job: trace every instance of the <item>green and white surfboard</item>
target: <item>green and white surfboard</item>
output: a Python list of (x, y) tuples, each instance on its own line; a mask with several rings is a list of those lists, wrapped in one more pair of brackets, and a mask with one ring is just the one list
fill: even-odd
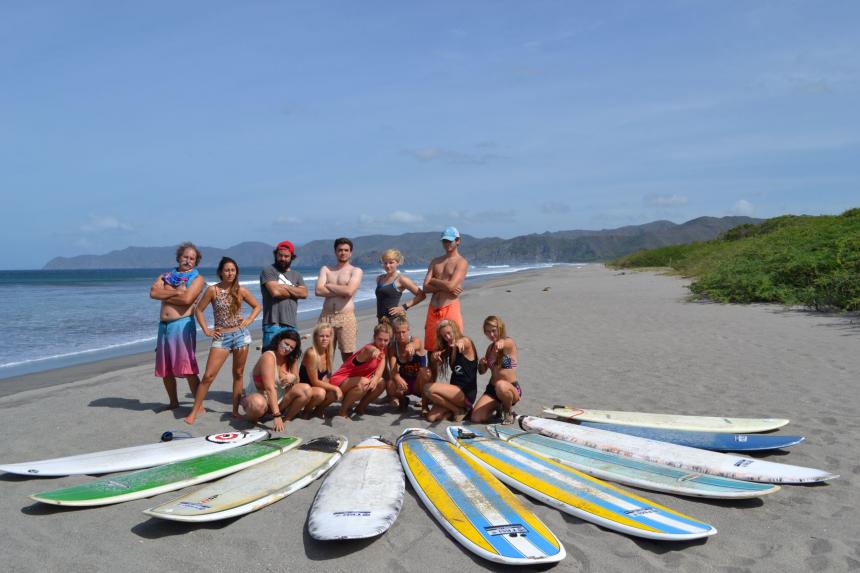
[(40, 493), (30, 496), (33, 500), (48, 504), (70, 506), (94, 506), (114, 504), (152, 496), (223, 477), (277, 456), (299, 445), (302, 439), (295, 437), (285, 437), (249, 444), (213, 454), (94, 481), (83, 484)]

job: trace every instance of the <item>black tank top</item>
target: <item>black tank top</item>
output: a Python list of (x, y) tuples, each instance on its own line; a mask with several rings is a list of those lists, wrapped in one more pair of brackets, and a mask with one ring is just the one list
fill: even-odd
[(388, 316), (389, 309), (399, 305), (402, 293), (396, 286), (396, 280), (399, 273), (394, 280), (384, 285), (378, 283), (375, 292), (377, 304), (377, 319)]
[(472, 405), (475, 400), (477, 392), (477, 371), (478, 365), (477, 354), (475, 360), (468, 360), (462, 352), (458, 352), (452, 365), (450, 383), (461, 389)]

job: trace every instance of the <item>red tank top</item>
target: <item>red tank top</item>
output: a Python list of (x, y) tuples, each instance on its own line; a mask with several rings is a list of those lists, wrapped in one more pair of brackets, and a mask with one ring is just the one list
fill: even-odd
[(372, 343), (363, 347), (350, 356), (339, 368), (331, 378), (330, 383), (338, 387), (344, 380), (354, 377), (368, 377), (372, 375), (381, 362), (385, 357), (385, 353), (380, 351), (376, 358), (372, 358), (364, 362), (356, 364), (356, 356), (363, 350), (368, 347), (373, 347)]

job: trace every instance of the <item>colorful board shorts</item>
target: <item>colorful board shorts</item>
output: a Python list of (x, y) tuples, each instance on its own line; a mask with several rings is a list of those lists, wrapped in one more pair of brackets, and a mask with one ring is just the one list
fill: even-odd
[(461, 313), (459, 300), (455, 300), (447, 305), (440, 307), (429, 306), (425, 323), (425, 350), (432, 351), (436, 349), (436, 330), (439, 323), (443, 320), (451, 320), (459, 326), (461, 333), (465, 330)]
[(284, 324), (264, 324), (262, 329), (263, 333), (262, 346), (264, 348), (268, 347), (274, 337), (280, 332), (289, 330), (295, 332), (299, 332), (296, 328), (290, 325)]
[(156, 359), (155, 376), (164, 378), (168, 376), (183, 377), (198, 375), (199, 370), (196, 358), (196, 326), (193, 317), (189, 316), (172, 321), (159, 323), (156, 351)]
[(249, 330), (246, 328), (241, 328), (234, 331), (221, 334), (220, 338), (213, 340), (211, 346), (213, 348), (225, 349), (230, 351), (237, 350), (250, 345), (252, 340)]
[(321, 313), (318, 322), (320, 324), (329, 324), (333, 330), (333, 349), (339, 349), (342, 354), (354, 353), (356, 351), (357, 329), (357, 323), (354, 311), (350, 310), (345, 312)]

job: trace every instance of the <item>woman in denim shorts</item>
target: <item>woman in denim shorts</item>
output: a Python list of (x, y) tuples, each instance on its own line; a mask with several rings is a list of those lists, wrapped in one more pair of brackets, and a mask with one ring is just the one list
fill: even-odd
[[(233, 354), (232, 374), (233, 378), (232, 399), (232, 417), (239, 419), (239, 403), (243, 389), (243, 374), (251, 342), (251, 338), (248, 327), (261, 311), (261, 306), (254, 296), (244, 287), (239, 284), (239, 269), (237, 263), (229, 257), (222, 257), (216, 270), (221, 281), (207, 289), (196, 306), (195, 316), (205, 335), (213, 338), (208, 357), (204, 376), (198, 387), (195, 397), (195, 402), (191, 412), (185, 419), (186, 423), (193, 424), (197, 417), (204, 412), (203, 402), (212, 383), (229, 355)], [(209, 329), (203, 311), (211, 302), (214, 318), (214, 328)], [(247, 319), (241, 316), (242, 302), (246, 303), (253, 309)]]

